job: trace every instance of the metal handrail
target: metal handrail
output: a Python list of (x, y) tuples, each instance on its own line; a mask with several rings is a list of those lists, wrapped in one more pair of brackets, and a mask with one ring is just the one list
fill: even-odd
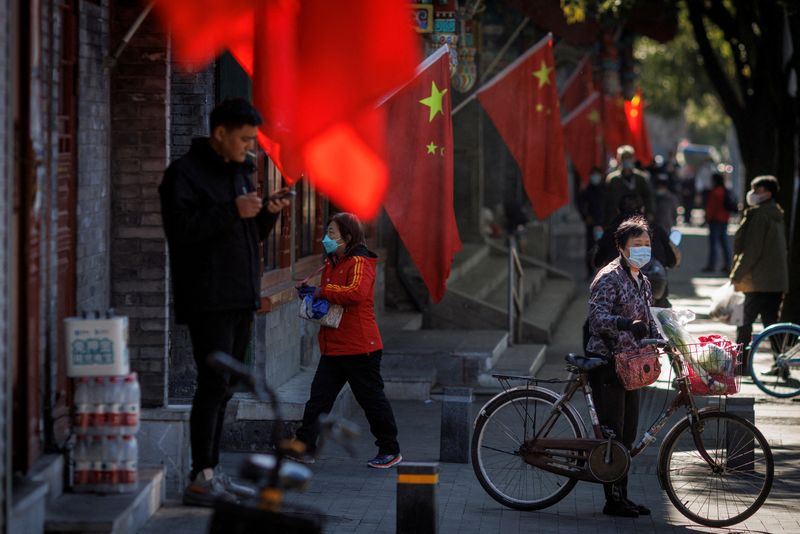
[(522, 343), (522, 316), (524, 305), (523, 285), (524, 271), (517, 250), (516, 235), (509, 235), (508, 277), (508, 321), (509, 343), (511, 345)]

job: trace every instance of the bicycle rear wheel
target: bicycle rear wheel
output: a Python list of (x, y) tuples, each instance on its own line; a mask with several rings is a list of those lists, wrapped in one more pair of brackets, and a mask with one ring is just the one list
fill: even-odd
[(737, 524), (754, 514), (764, 502), (771, 490), (774, 473), (773, 457), (769, 444), (757, 428), (748, 421), (728, 413), (714, 411), (701, 413), (697, 424), (700, 442), (716, 465), (710, 466), (702, 457), (694, 440), (688, 417), (672, 428), (663, 443), (659, 458), (659, 478), (674, 506), (687, 518), (705, 526), (722, 527)]
[[(576, 486), (577, 480), (545, 471), (527, 464), (520, 454), (520, 448), (526, 440), (534, 437), (550, 414), (558, 397), (540, 390), (519, 389), (509, 391), (494, 398), (484, 407), (476, 420), (472, 441), (471, 457), (474, 471), (481, 485), (492, 498), (507, 507), (523, 510), (535, 510), (549, 507), (564, 498)], [(545, 436), (551, 438), (575, 438), (584, 437), (583, 427), (578, 421), (572, 411), (563, 409), (552, 428)]]
[(754, 383), (764, 392), (775, 397), (786, 398), (800, 395), (800, 325), (787, 323), (778, 325), (773, 325), (754, 338), (749, 355), (749, 371)]

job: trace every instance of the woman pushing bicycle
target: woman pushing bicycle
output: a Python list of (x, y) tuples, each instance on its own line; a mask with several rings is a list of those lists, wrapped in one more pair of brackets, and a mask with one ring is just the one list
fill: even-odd
[[(611, 363), (590, 371), (589, 376), (600, 424), (608, 428), (629, 451), (636, 437), (639, 414), (639, 390), (628, 391), (623, 387), (612, 363), (618, 353), (639, 349), (638, 341), (644, 338), (660, 337), (649, 310), (652, 303), (651, 285), (641, 270), (651, 259), (650, 229), (646, 219), (637, 216), (623, 221), (613, 236), (620, 255), (597, 273), (590, 287), (587, 356), (601, 357)], [(634, 517), (651, 514), (649, 509), (627, 499), (627, 475), (616, 482), (603, 484), (606, 500), (603, 513), (611, 516)]]

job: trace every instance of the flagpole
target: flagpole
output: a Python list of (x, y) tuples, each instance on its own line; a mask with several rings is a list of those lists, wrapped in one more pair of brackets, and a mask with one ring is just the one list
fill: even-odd
[[(524, 53), (503, 69), (499, 74), (495, 76), (488, 82), (477, 88), (474, 92), (451, 111), (451, 116), (454, 115), (477, 97), (478, 93), (487, 87), (492, 85), (508, 71), (512, 70), (519, 63), (525, 60), (530, 54), (534, 53), (545, 43), (552, 38), (552, 33), (548, 32), (546, 36), (541, 39)], [(502, 59), (505, 52), (527, 23), (527, 17), (518, 28), (503, 48), (481, 78), (484, 79), (493, 71)]]
[[(497, 66), (507, 51), (522, 31), (530, 21), (530, 17), (525, 17), (501, 49), (497, 54), (493, 61), (486, 70), (481, 77), (483, 81)], [(476, 98), (478, 89), (474, 92), (451, 111), (451, 116), (454, 115), (469, 103)]]

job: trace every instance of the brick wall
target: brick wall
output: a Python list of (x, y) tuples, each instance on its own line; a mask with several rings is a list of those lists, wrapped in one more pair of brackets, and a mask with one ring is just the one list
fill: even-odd
[(105, 310), (110, 304), (109, 226), (110, 218), (110, 178), (109, 174), (110, 126), (109, 89), (108, 72), (102, 64), (109, 53), (109, 39), (108, 0), (99, 2), (82, 0), (78, 3), (79, 25), (78, 73), (79, 77), (77, 138), (78, 145), (77, 194), (77, 295), (76, 304), (77, 310)]
[[(209, 135), (208, 118), (215, 104), (214, 69), (213, 63), (205, 70), (192, 74), (183, 73), (174, 66), (170, 86), (170, 159), (175, 160), (188, 152), (193, 137)], [(181, 404), (189, 402), (193, 396), (196, 383), (196, 371), (187, 326), (174, 324), (174, 317), (170, 313), (169, 368), (168, 396), (171, 403)]]
[[(160, 207), (157, 189), (168, 161), (169, 103), (169, 54), (165, 35), (154, 16), (149, 16), (132, 39), (111, 74), (111, 123), (112, 127), (111, 178), (111, 305), (130, 318), (130, 346), (132, 367), (139, 373), (142, 386), (142, 402), (144, 406), (161, 406), (166, 401), (168, 315), (167, 310), (168, 278), (166, 245), (161, 224)], [(118, 43), (142, 8), (139, 0), (121, 0), (114, 3), (110, 42)]]
[[(9, 180), (0, 180), (0, 430), (0, 469), (0, 503), (5, 503), (8, 472), (6, 462), (9, 452), (8, 422), (6, 416), (8, 405), (7, 400), (10, 394), (6, 387), (7, 366), (10, 359), (8, 329), (8, 285), (9, 256), (7, 252), (9, 244), (7, 219), (9, 211), (8, 207), (10, 203), (8, 186)], [(8, 44), (9, 30), (7, 1), (3, 0), (0, 4), (0, 161), (3, 165), (2, 172), (7, 176), (13, 176), (11, 159), (7, 157), (11, 126), (8, 107), (8, 84), (9, 76), (8, 59), (9, 49)], [(6, 525), (5, 507), (0, 505), (0, 525)]]

